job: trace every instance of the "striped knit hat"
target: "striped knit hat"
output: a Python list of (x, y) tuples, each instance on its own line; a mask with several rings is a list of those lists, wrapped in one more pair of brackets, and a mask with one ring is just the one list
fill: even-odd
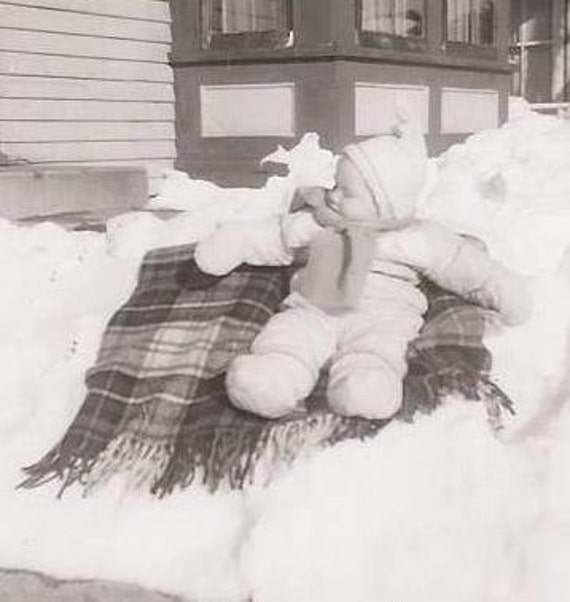
[(342, 152), (357, 168), (371, 192), (380, 216), (387, 219), (405, 219), (411, 217), (415, 211), (421, 192), (426, 182), (428, 159), (425, 141), (422, 133), (412, 125), (405, 123), (393, 135), (380, 135), (345, 147)]

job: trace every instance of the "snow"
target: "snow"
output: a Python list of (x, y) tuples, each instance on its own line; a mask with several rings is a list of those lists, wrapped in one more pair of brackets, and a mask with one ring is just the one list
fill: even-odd
[[(273, 179), (264, 190), (227, 190), (169, 172), (150, 212), (128, 213), (109, 222), (108, 233), (71, 232), (50, 223), (24, 227), (0, 220), (0, 355), (2, 398), (0, 409), (0, 566), (41, 570), (62, 578), (80, 577), (124, 580), (202, 601), (241, 602), (252, 596), (255, 602), (546, 602), (570, 599), (570, 577), (565, 565), (570, 552), (570, 413), (567, 372), (570, 311), (570, 255), (565, 253), (570, 211), (570, 122), (524, 113), (499, 130), (479, 133), (433, 162), (433, 179), (421, 211), (459, 230), (481, 237), (500, 260), (529, 275), (535, 301), (534, 317), (528, 324), (488, 338), (494, 354), (496, 379), (516, 402), (518, 413), (499, 439), (491, 434), (480, 406), (450, 399), (441, 411), (410, 424), (392, 423), (372, 442), (346, 442), (305, 459), (266, 488), (211, 495), (197, 487), (159, 501), (110, 489), (88, 499), (71, 492), (58, 501), (55, 483), (33, 491), (14, 490), (22, 466), (34, 461), (57, 441), (83, 401), (83, 371), (92, 363), (107, 319), (132, 290), (141, 256), (148, 248), (200, 239), (222, 220), (285, 211), (293, 182), (323, 181), (333, 160), (307, 138), (304, 152), (280, 151), (273, 157), (290, 163), (293, 176)], [(185, 209), (169, 220), (155, 210)]]

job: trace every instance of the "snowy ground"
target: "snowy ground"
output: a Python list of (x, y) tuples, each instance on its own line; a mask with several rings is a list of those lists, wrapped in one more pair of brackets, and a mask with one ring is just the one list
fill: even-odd
[(482, 237), (496, 256), (529, 275), (536, 300), (535, 315), (528, 325), (488, 339), (495, 356), (497, 378), (515, 401), (519, 411), (500, 440), (491, 435), (480, 407), (451, 399), (440, 412), (411, 424), (394, 423), (372, 442), (346, 442), (304, 461), (266, 489), (210, 495), (198, 488), (159, 501), (107, 492), (86, 500), (72, 493), (56, 501), (52, 485), (32, 491), (14, 491), (21, 466), (34, 461), (59, 438), (83, 399), (82, 372), (92, 363), (106, 320), (131, 291), (142, 252), (152, 246), (186, 241), (205, 235), (216, 221), (257, 205), (252, 211), (275, 211), (287, 183), (275, 180), (265, 192), (236, 191), (226, 194), (209, 184), (169, 180), (170, 190), (154, 206), (189, 204), (187, 212), (167, 223), (147, 213), (131, 214), (109, 223), (109, 234), (70, 232), (49, 223), (26, 228), (0, 221), (0, 385), (0, 566), (44, 571), (56, 577), (118, 579), (203, 601), (240, 602), (252, 595), (256, 602), (551, 602), (570, 599), (570, 575), (565, 567), (570, 553), (570, 415), (567, 350), (570, 318), (570, 261), (564, 256), (570, 221), (570, 123), (551, 118), (526, 116), (497, 131), (481, 133), (442, 157), (422, 211), (459, 229)]

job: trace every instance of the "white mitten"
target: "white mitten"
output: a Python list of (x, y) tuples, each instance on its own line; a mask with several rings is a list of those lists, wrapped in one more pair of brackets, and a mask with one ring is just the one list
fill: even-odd
[(532, 314), (532, 302), (525, 279), (493, 259), (482, 243), (469, 238), (461, 236), (434, 222), (426, 221), (419, 221), (406, 228), (379, 236), (377, 249), (383, 258), (406, 264), (414, 268), (443, 288), (459, 295), (485, 308), (498, 311), (507, 324), (516, 325), (525, 322)]
[(279, 216), (272, 216), (266, 219), (226, 223), (218, 226), (212, 235), (197, 244), (194, 257), (199, 268), (204, 272), (218, 276), (227, 274), (243, 263), (260, 266), (265, 265), (277, 266), (290, 264), (293, 258), (284, 244)]

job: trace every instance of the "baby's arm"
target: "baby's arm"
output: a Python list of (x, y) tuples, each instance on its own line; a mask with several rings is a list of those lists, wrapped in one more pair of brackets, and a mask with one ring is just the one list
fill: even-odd
[(293, 262), (295, 249), (306, 246), (321, 228), (315, 221), (310, 213), (300, 212), (280, 216), (276, 215), (261, 219), (226, 223), (219, 226), (212, 235), (197, 244), (195, 255), (196, 263), (202, 271), (216, 275), (224, 275), (243, 263), (259, 266), (275, 266), (288, 265)]
[(379, 250), (393, 260), (409, 265), (442, 287), (484, 307), (498, 311), (506, 323), (513, 325), (522, 323), (530, 317), (531, 309), (531, 300), (525, 279), (493, 259), (482, 245), (468, 238), (460, 236), (433, 222), (419, 221), (407, 228), (382, 235), (379, 240)]

